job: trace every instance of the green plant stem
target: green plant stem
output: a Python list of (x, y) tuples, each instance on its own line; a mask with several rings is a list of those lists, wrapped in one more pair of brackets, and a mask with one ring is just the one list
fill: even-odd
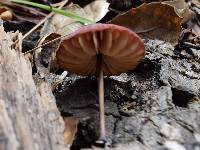
[(59, 14), (69, 17), (84, 24), (90, 24), (94, 23), (94, 22), (90, 20), (80, 16), (74, 13), (70, 12), (60, 9), (46, 5), (41, 4), (28, 1), (20, 0), (9, 0), (12, 2), (23, 4), (29, 5), (43, 9), (48, 11), (52, 11)]

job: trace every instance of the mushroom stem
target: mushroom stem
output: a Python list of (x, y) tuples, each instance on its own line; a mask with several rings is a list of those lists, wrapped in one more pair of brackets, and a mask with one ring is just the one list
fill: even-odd
[(106, 136), (105, 121), (105, 116), (104, 112), (105, 114), (104, 105), (104, 85), (103, 72), (101, 67), (99, 74), (98, 87), (99, 102), (100, 116), (100, 136), (99, 140), (105, 141), (106, 140)]

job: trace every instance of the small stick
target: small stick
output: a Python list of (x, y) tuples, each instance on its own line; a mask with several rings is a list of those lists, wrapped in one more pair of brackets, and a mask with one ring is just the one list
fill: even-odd
[[(43, 19), (35, 26), (28, 32), (23, 36), (23, 40), (24, 39), (28, 36), (39, 27), (48, 19), (54, 15), (55, 13), (56, 12), (52, 12), (49, 14)], [(63, 7), (64, 7), (65, 4), (67, 4), (68, 0), (65, 0), (63, 3), (62, 2), (58, 8), (61, 9)]]
[(196, 45), (188, 42), (183, 42), (182, 44), (188, 47), (193, 48), (199, 50), (200, 50), (200, 44)]
[(63, 38), (64, 37), (68, 36), (70, 34), (65, 34), (65, 35), (58, 37), (54, 39), (43, 44), (32, 49), (25, 52), (24, 51), (24, 55), (31, 52), (35, 51), (37, 49), (47, 45), (56, 41)]
[(105, 117), (104, 102), (104, 83), (103, 74), (102, 67), (100, 70), (98, 84), (98, 91), (99, 99), (100, 119), (100, 136), (99, 140), (105, 142), (106, 140), (106, 134), (105, 121)]

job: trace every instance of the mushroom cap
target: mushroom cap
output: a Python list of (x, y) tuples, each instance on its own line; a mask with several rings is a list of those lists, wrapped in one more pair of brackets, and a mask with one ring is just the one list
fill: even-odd
[(57, 62), (59, 66), (63, 69), (77, 74), (84, 75), (96, 75), (100, 70), (102, 68), (104, 75), (117, 75), (123, 72), (134, 69), (142, 58), (144, 57), (145, 51), (144, 45), (140, 37), (135, 33), (129, 29), (124, 27), (112, 24), (94, 24), (92, 25), (84, 26), (70, 35), (64, 38), (59, 47), (56, 54)]

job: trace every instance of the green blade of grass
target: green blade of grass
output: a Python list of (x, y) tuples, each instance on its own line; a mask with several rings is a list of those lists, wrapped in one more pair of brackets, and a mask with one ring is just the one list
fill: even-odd
[(52, 11), (59, 14), (69, 17), (84, 24), (87, 24), (96, 23), (90, 20), (80, 16), (74, 13), (70, 12), (60, 9), (46, 5), (41, 4), (33, 2), (22, 0), (9, 0), (12, 2), (23, 4), (29, 5), (43, 9), (48, 11)]

